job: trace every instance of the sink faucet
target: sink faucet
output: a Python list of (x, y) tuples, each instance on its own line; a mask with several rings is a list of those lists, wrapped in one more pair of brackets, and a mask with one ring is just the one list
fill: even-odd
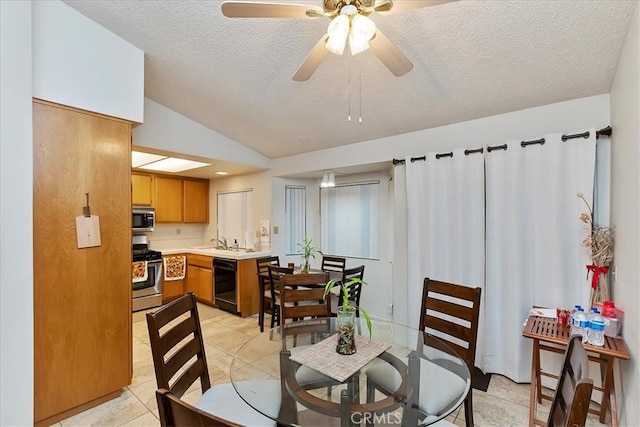
[(214, 243), (216, 242), (222, 246), (223, 250), (227, 250), (230, 249), (227, 242), (228, 242), (228, 239), (224, 237), (219, 237), (221, 238), (213, 238), (212, 237), (211, 242)]

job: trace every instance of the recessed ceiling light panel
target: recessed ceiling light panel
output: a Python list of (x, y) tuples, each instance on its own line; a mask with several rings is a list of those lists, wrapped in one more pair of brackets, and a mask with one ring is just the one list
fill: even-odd
[(131, 154), (132, 163), (131, 166), (135, 168), (166, 158), (166, 156), (147, 153), (142, 152), (132, 151)]
[(208, 166), (211, 164), (206, 163), (176, 158), (169, 157), (159, 161), (141, 166), (139, 167), (142, 169), (158, 171), (162, 172), (166, 172), (175, 173), (206, 166)]
[(228, 172), (221, 171), (217, 171), (216, 173), (215, 171), (215, 175), (228, 175)]

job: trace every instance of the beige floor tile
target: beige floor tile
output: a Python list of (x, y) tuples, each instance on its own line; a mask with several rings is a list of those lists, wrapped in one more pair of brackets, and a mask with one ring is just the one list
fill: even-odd
[(133, 365), (133, 374), (132, 381), (129, 387), (134, 387), (138, 385), (152, 380), (155, 381), (156, 377), (152, 359), (132, 363)]
[(61, 422), (62, 427), (71, 426), (87, 426), (91, 425), (102, 426), (119, 426), (128, 422), (150, 411), (126, 388), (118, 398), (112, 400), (66, 419)]
[(143, 383), (135, 386), (130, 386), (129, 389), (145, 406), (150, 411), (157, 409), (157, 404), (156, 397), (155, 393), (157, 389), (157, 384), (155, 379)]
[(160, 426), (159, 419), (154, 416), (151, 412), (148, 412), (122, 425), (121, 427), (156, 427)]
[(244, 334), (236, 332), (230, 329), (231, 330), (221, 333), (217, 334), (212, 337), (208, 337), (203, 330), (203, 335), (207, 343), (223, 350), (228, 351), (245, 343), (251, 338)]
[[(498, 426), (496, 427), (517, 426), (524, 426), (528, 425), (529, 408), (525, 406), (489, 395), (483, 392), (473, 390), (474, 424), (479, 427)], [(464, 410), (462, 410), (456, 419), (464, 418)]]
[(491, 378), (489, 386), (487, 390), (487, 394), (496, 397), (525, 406), (529, 407), (529, 394), (530, 388), (529, 384), (517, 384), (503, 376), (494, 374)]

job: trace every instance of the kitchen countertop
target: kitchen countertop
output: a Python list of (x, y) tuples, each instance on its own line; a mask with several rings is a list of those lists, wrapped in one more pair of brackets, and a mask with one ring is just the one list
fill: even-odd
[(182, 254), (193, 254), (238, 260), (253, 259), (271, 255), (271, 252), (267, 251), (246, 252), (245, 250), (226, 250), (216, 249), (210, 246), (189, 246), (185, 247), (164, 249), (158, 249), (163, 255)]

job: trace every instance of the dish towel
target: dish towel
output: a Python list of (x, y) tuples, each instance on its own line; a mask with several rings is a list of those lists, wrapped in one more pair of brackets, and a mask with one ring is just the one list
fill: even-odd
[(132, 263), (132, 279), (133, 283), (143, 282), (148, 279), (148, 274), (147, 261), (138, 261)]
[(186, 267), (186, 256), (182, 255), (177, 256), (166, 256), (163, 258), (164, 266), (164, 281), (170, 281), (181, 280), (185, 278)]

